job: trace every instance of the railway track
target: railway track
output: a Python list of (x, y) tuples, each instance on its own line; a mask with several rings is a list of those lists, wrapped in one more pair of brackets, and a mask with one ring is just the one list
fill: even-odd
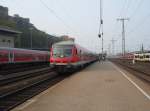
[(12, 95), (9, 95), (5, 97), (0, 99), (0, 111), (8, 111), (13, 108), (29, 99), (34, 96), (45, 90), (50, 87), (57, 83), (63, 79), (64, 79), (64, 77), (56, 76), (54, 77), (48, 78), (45, 80), (39, 82), (29, 87), (24, 89), (11, 94)]
[(50, 72), (50, 70), (53, 70), (48, 67), (46, 67), (44, 68), (36, 69), (22, 72), (16, 73), (12, 73), (8, 75), (1, 75), (0, 80), (0, 86), (7, 84), (11, 84), (9, 83), (13, 82), (25, 79), (26, 78), (30, 78), (32, 75), (32, 77), (40, 75), (47, 72)]
[[(0, 111), (8, 111), (11, 109), (24, 102), (30, 98), (36, 95), (50, 87), (59, 82), (65, 78), (69, 76), (78, 70), (69, 70), (68, 72), (61, 75), (61, 74), (56, 73), (55, 69), (51, 69), (50, 67), (46, 67), (38, 69), (37, 69), (21, 72), (14, 73), (5, 75), (1, 75), (0, 78)], [(79, 70), (82, 70), (82, 68), (79, 68)]]
[(39, 69), (32, 71), (28, 71), (5, 76), (0, 78), (0, 111), (7, 111), (13, 108), (27, 100), (32, 97), (38, 94), (48, 88), (55, 84), (64, 79), (67, 75), (60, 75), (56, 73), (56, 72), (49, 68), (42, 68), (44, 69)]
[(150, 82), (150, 71), (149, 66), (150, 64), (149, 63), (145, 63), (144, 65), (144, 63), (140, 63), (132, 64), (132, 62), (130, 61), (124, 61), (113, 59), (110, 60), (110, 61), (124, 68), (130, 72), (133, 72), (131, 73), (142, 79), (148, 82)]
[(47, 67), (49, 66), (49, 63), (45, 62), (35, 62), (33, 63), (22, 63), (12, 64), (14, 63), (8, 64), (0, 64), (0, 75), (8, 75), (8, 74), (20, 72), (27, 71), (31, 70), (36, 69)]
[(21, 72), (8, 74), (6, 75), (1, 75), (0, 78), (0, 111), (8, 111), (13, 108), (29, 99), (30, 98), (36, 95), (50, 87), (62, 80), (68, 76), (75, 71), (69, 71), (69, 73), (61, 75), (57, 73), (56, 73), (55, 69), (51, 69), (50, 67), (45, 67), (43, 68), (37, 69)]

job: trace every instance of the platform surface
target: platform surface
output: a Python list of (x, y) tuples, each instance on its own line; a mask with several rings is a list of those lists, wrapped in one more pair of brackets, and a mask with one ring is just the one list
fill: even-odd
[(13, 111), (150, 111), (150, 100), (149, 95), (146, 96), (121, 73), (119, 68), (116, 68), (116, 66), (110, 62), (98, 63), (98, 62), (89, 66), (85, 69), (71, 76), (54, 86), (54, 87), (50, 88), (41, 94), (33, 98), (27, 102), (14, 109)]

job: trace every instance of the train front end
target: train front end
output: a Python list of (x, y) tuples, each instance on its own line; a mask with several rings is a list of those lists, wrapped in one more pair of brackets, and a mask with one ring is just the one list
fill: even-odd
[(57, 69), (65, 70), (69, 68), (73, 68), (74, 67), (73, 64), (77, 60), (75, 55), (76, 55), (74, 43), (71, 41), (66, 41), (58, 43), (57, 43), (52, 46), (51, 50), (50, 65), (52, 67), (59, 68)]

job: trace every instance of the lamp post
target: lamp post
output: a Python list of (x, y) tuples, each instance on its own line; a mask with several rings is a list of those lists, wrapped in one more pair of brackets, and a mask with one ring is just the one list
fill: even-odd
[(102, 3), (104, 1), (100, 0), (100, 18), (99, 31), (98, 37), (102, 39), (102, 49), (101, 54), (103, 59), (103, 52), (104, 54), (103, 49), (103, 45), (104, 47), (103, 42), (104, 44), (103, 35), (103, 16), (102, 18), (103, 14), (103, 12), (102, 8), (103, 10)]
[(33, 28), (30, 28), (30, 47), (32, 50), (32, 32)]

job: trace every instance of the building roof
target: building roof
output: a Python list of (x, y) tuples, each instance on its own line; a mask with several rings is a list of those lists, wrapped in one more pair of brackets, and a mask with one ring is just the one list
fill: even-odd
[(16, 34), (20, 34), (21, 32), (7, 28), (1, 27), (0, 25), (0, 31), (10, 33)]

